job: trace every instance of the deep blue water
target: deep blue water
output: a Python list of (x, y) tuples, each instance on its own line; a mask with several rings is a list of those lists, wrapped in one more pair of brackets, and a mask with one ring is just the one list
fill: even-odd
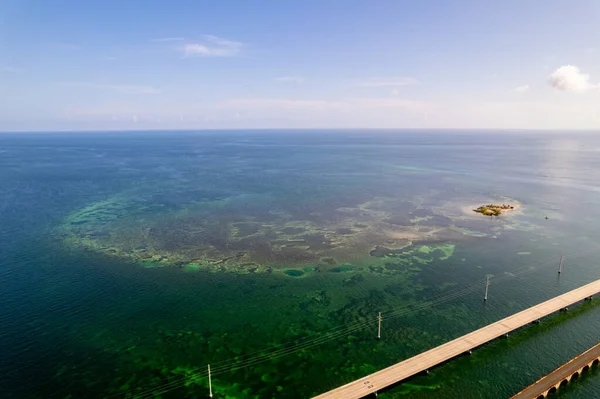
[[(215, 373), (217, 393), (229, 397), (305, 397), (327, 390), (561, 293), (599, 278), (600, 135), (572, 132), (352, 131), (287, 131), (0, 133), (0, 398), (126, 397), (182, 378), (181, 370), (203, 370), (208, 362), (222, 362), (301, 337), (320, 337), (323, 330), (359, 324), (381, 309), (391, 314), (405, 303), (417, 306), (453, 294), (493, 274), (490, 301), (484, 307), (478, 289), (422, 311), (408, 311), (385, 324), (383, 341), (374, 343), (369, 328), (354, 330), (304, 350), (258, 363), (251, 363), (232, 373), (226, 366)], [(303, 256), (314, 248), (297, 247), (281, 255), (264, 246), (265, 235), (232, 243), (224, 226), (250, 220), (254, 225), (272, 226), (284, 220), (307, 225), (346, 223), (343, 212), (384, 199), (386, 212), (403, 217), (409, 209), (435, 212), (435, 218), (410, 222), (425, 229), (450, 218), (455, 229), (432, 241), (455, 246), (449, 259), (437, 258), (391, 277), (369, 272), (369, 254), (340, 262), (354, 269), (348, 272), (303, 272), (302, 279), (283, 274), (190, 271), (178, 266), (151, 267), (125, 254), (149, 243), (170, 256), (206, 243), (217, 249), (245, 251), (255, 264), (300, 271), (299, 262), (316, 265), (318, 261)], [(592, 303), (513, 334), (510, 339), (485, 346), (471, 357), (458, 359), (379, 396), (507, 398), (600, 340), (600, 307)], [(73, 222), (72, 214), (108, 202), (119, 209), (101, 207), (103, 222), (85, 231), (87, 242), (112, 238), (119, 246), (111, 253), (65, 239), (91, 223), (87, 220)], [(501, 220), (461, 218), (460, 208), (488, 200), (518, 201), (522, 210)], [(597, 370), (558, 393), (560, 398), (600, 398), (600, 379)], [(204, 379), (165, 393), (163, 397), (202, 397), (207, 392)], [(557, 277), (558, 255), (565, 254), (565, 273)], [(532, 273), (519, 274), (534, 265)]]

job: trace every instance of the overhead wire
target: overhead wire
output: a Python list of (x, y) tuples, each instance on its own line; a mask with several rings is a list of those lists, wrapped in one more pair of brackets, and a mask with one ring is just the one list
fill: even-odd
[[(301, 350), (305, 350), (350, 333), (375, 324), (376, 320), (369, 320), (362, 323), (354, 324), (350, 326), (340, 326), (333, 328), (310, 341), (302, 343), (292, 347), (283, 348), (271, 353), (264, 353), (259, 356), (240, 362), (237, 358), (235, 363), (223, 361), (214, 364), (229, 363), (216, 367), (213, 366), (213, 375), (217, 375), (226, 370), (233, 371), (283, 356), (295, 353)], [(422, 310), (457, 298), (466, 295), (479, 289), (482, 282), (475, 282), (462, 289), (447, 295), (437, 295), (437, 298), (415, 307), (405, 306), (391, 313), (385, 314), (385, 318), (388, 319)], [(190, 378), (194, 378), (207, 376), (207, 372), (201, 372), (166, 384), (157, 388), (149, 390), (148, 393), (154, 394), (156, 389), (165, 389), (172, 390), (183, 386)], [(534, 268), (529, 268), (513, 274), (506, 274), (495, 279), (496, 282), (521, 276), (534, 271)], [(146, 393), (139, 393), (135, 396), (141, 399), (145, 397)], [(248, 357), (257, 353), (266, 352), (264, 350), (243, 356)], [(283, 346), (290, 343), (284, 343), (276, 346)], [(537, 264), (545, 263), (545, 260)]]
[[(248, 367), (314, 347), (377, 324), (377, 320), (373, 318), (365, 321), (348, 325), (337, 326), (320, 333), (318, 337), (310, 336), (302, 337), (292, 341), (274, 345), (270, 348), (260, 350), (243, 355), (234, 360), (228, 359), (211, 364), (211, 375), (219, 375), (226, 371), (234, 371)], [(382, 318), (390, 319), (413, 313), (460, 298), (481, 289), (482, 281), (475, 281), (458, 290), (447, 294), (441, 293), (430, 298), (424, 303), (417, 305), (406, 305), (386, 313), (382, 312)], [(106, 397), (110, 398), (129, 394), (138, 399), (145, 399), (158, 393), (165, 393), (182, 387), (192, 379), (208, 377), (208, 371), (201, 371), (144, 391), (136, 393), (128, 391)], [(490, 284), (496, 284), (532, 273), (537, 270), (536, 266), (546, 264), (548, 260), (535, 262), (527, 268), (515, 273), (507, 273), (492, 279)], [(592, 250), (577, 254), (577, 258)]]

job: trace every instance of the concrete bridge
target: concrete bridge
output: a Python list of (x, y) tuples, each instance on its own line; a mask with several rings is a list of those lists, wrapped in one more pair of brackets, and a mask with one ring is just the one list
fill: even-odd
[(578, 302), (588, 299), (600, 292), (600, 280), (591, 283), (529, 308), (437, 347), (374, 373), (322, 394), (315, 397), (315, 399), (358, 399), (373, 394), (382, 389), (418, 374), (460, 355), (467, 353), (474, 349), (499, 337), (506, 336), (511, 332), (530, 323), (536, 322), (540, 319), (560, 310), (564, 310)]
[(590, 349), (574, 358), (560, 367), (512, 397), (510, 399), (541, 399), (546, 398), (549, 394), (558, 390), (560, 386), (568, 384), (572, 378), (580, 376), (584, 372), (590, 369), (593, 365), (597, 365), (600, 361), (600, 343)]

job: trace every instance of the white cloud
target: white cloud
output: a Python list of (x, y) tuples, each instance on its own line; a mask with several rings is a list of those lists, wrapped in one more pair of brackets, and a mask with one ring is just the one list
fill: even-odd
[(295, 83), (300, 84), (304, 82), (304, 78), (299, 76), (283, 76), (285, 77), (281, 77), (275, 78), (275, 81), (282, 82)]
[(394, 77), (390, 78), (373, 78), (359, 83), (358, 86), (365, 87), (400, 87), (419, 84), (420, 82), (416, 79), (412, 77)]
[(182, 51), (183, 51), (185, 56), (201, 56), (199, 55), (205, 56), (216, 55), (216, 52), (212, 49), (211, 49), (204, 45), (199, 44), (195, 44), (191, 43), (193, 44), (187, 44), (182, 47)]
[(180, 48), (180, 49), (186, 57), (202, 56), (203, 57), (229, 57), (238, 55), (244, 45), (243, 43), (222, 38), (211, 35), (205, 35), (202, 43), (187, 43)]
[(161, 91), (152, 86), (144, 85), (122, 85), (100, 84), (95, 83), (91, 82), (57, 82), (61, 85), (71, 86), (94, 89), (114, 91), (123, 94), (157, 94)]
[(220, 46), (232, 48), (238, 48), (243, 46), (243, 43), (218, 37), (213, 35), (204, 35), (205, 39)]
[(391, 95), (396, 96), (400, 95), (399, 94), (399, 90), (395, 88), (396, 89), (392, 89), (391, 91)]
[(526, 85), (519, 86), (513, 89), (513, 91), (521, 93), (528, 92), (531, 90), (529, 85), (526, 84)]
[(560, 91), (575, 92), (582, 93), (594, 89), (600, 88), (600, 84), (592, 84), (590, 81), (590, 77), (588, 74), (582, 73), (578, 67), (571, 65), (566, 65), (559, 68), (548, 77), (548, 82), (551, 86)]

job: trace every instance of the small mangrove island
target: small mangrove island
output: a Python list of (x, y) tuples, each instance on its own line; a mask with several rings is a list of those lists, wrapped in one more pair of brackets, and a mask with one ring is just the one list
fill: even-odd
[(499, 216), (503, 211), (508, 210), (513, 210), (515, 206), (505, 204), (499, 205), (493, 204), (489, 204), (487, 205), (483, 205), (475, 209), (474, 208), (474, 212), (480, 213), (484, 215), (491, 216)]

